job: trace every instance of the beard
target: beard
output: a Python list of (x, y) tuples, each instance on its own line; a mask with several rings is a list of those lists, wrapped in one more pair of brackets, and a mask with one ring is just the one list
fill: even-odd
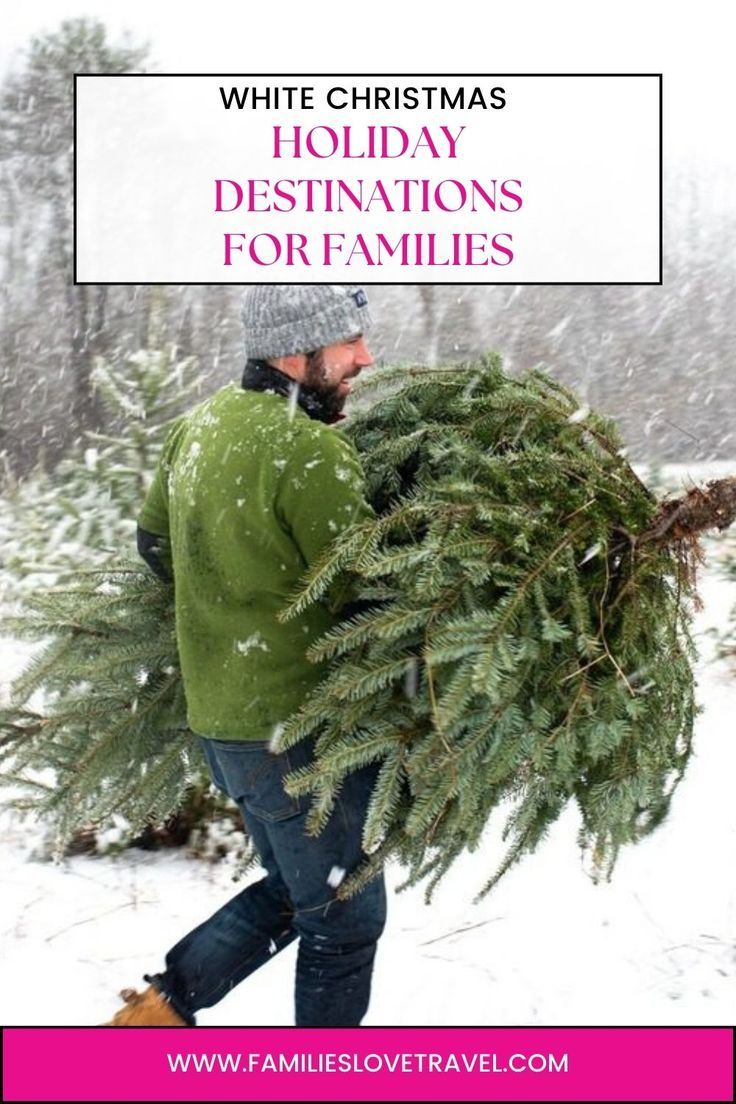
[(347, 396), (339, 393), (339, 382), (335, 384), (329, 382), (326, 378), (324, 355), (322, 349), (306, 354), (306, 364), (304, 381), (301, 386), (301, 391), (313, 395), (318, 401), (323, 414), (322, 420), (327, 422), (337, 419), (342, 412)]

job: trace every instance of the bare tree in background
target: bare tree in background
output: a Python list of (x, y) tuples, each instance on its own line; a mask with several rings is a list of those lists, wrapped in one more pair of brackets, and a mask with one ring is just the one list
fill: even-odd
[[(736, 453), (736, 401), (734, 301), (736, 294), (736, 209), (731, 201), (715, 214), (712, 179), (683, 171), (666, 179), (663, 286), (493, 286), (454, 284), (379, 285), (370, 289), (371, 306), (378, 325), (373, 345), (381, 362), (422, 361), (429, 364), (472, 359), (486, 350), (499, 350), (511, 372), (538, 366), (580, 391), (581, 401), (618, 419), (634, 459), (681, 460), (729, 458)], [(73, 282), (73, 72), (122, 73), (150, 69), (147, 46), (109, 43), (103, 23), (78, 18), (31, 40), (20, 68), (0, 86), (0, 477), (22, 477), (42, 458), (51, 468), (87, 428), (97, 428), (103, 413), (97, 406), (90, 375), (97, 355), (113, 363), (149, 345), (154, 290), (145, 286), (75, 286)], [(240, 375), (243, 353), (239, 285), (172, 286), (159, 309), (157, 329), (162, 344), (197, 358), (203, 393)], [(447, 268), (416, 269), (417, 280), (448, 280)]]

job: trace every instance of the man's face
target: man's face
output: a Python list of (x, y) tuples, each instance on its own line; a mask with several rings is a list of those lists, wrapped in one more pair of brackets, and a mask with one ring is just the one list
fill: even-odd
[(334, 409), (339, 412), (342, 408), (351, 390), (351, 380), (357, 376), (363, 368), (370, 366), (373, 362), (373, 358), (361, 333), (341, 342), (323, 348), (304, 358), (305, 362), (302, 382), (332, 399), (334, 403)]

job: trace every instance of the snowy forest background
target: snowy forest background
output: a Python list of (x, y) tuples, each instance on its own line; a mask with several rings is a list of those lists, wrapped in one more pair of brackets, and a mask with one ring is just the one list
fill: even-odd
[[(707, 460), (727, 457), (736, 451), (732, 427), (736, 410), (734, 300), (736, 296), (736, 205), (721, 203), (727, 181), (666, 172), (664, 199), (664, 286), (383, 286), (370, 291), (377, 327), (372, 343), (379, 362), (458, 360), (494, 347), (513, 371), (539, 365), (579, 390), (583, 399), (618, 420), (635, 460)], [(143, 46), (110, 42), (101, 23), (68, 21), (59, 31), (38, 37), (4, 80), (0, 97), (0, 268), (2, 272), (0, 390), (3, 410), (0, 445), (5, 481), (25, 476), (39, 460), (53, 466), (86, 429), (100, 428), (104, 415), (90, 377), (97, 356), (116, 363), (148, 344), (153, 292), (148, 287), (72, 285), (73, 220), (72, 75), (75, 71), (156, 71), (153, 57)], [(196, 356), (203, 394), (238, 376), (243, 358), (238, 286), (169, 286), (165, 292), (160, 342), (175, 344), (181, 357)]]
[[(736, 761), (729, 736), (735, 688), (731, 659), (716, 656), (713, 633), (728, 637), (728, 612), (734, 601), (734, 541), (727, 537), (711, 540), (703, 587), (701, 698), (707, 706), (699, 729), (698, 754), (670, 825), (623, 859), (613, 886), (592, 888), (574, 863), (571, 822), (486, 904), (473, 910), (461, 867), (430, 913), (417, 890), (394, 904), (394, 938), (379, 965), (374, 1023), (726, 1023), (736, 1016), (733, 863), (734, 824), (730, 783)], [(99, 22), (75, 20), (31, 41), (0, 87), (0, 472), (0, 605), (5, 611), (37, 576), (17, 571), (20, 559), (48, 552), (51, 530), (64, 529), (68, 561), (83, 556), (90, 521), (108, 509), (110, 474), (90, 433), (124, 436), (131, 429), (123, 406), (106, 401), (105, 382), (150, 370), (158, 385), (169, 380), (166, 416), (240, 375), (243, 359), (239, 287), (81, 287), (72, 285), (72, 74), (76, 71), (157, 71), (155, 53), (131, 40), (113, 41)], [(736, 324), (736, 210), (726, 177), (664, 171), (664, 282), (661, 287), (383, 286), (369, 291), (376, 327), (371, 344), (378, 363), (457, 361), (495, 348), (512, 373), (539, 366), (578, 391), (583, 402), (615, 418), (627, 443), (630, 461), (675, 490), (693, 475), (736, 471)], [(128, 853), (99, 860), (71, 857), (61, 869), (24, 860), (49, 857), (42, 830), (6, 820), (2, 855), (9, 890), (1, 923), (6, 984), (0, 1022), (84, 1024), (109, 1013), (112, 993), (153, 967), (166, 945), (232, 893), (227, 859), (235, 850), (230, 822), (213, 832), (227, 858), (218, 871), (175, 855)], [(201, 1023), (288, 1022), (289, 953), (249, 983), (248, 998), (234, 994)], [(41, 1010), (27, 992), (27, 976), (40, 965), (57, 982)], [(151, 455), (139, 448), (140, 467), (128, 473), (129, 524), (113, 533), (132, 532), (136, 494)], [(8, 638), (0, 641), (6, 682), (17, 674), (29, 651)], [(62, 525), (70, 501), (77, 511), (72, 531)], [(125, 836), (111, 825), (101, 850)], [(539, 938), (539, 910), (544, 910), (544, 939)]]

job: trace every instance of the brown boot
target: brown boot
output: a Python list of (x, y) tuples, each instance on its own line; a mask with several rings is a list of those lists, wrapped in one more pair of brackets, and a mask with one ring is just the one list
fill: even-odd
[(148, 986), (140, 995), (135, 989), (124, 989), (120, 994), (126, 1005), (116, 1013), (111, 1020), (102, 1026), (164, 1026), (187, 1027), (186, 1022), (178, 1015), (165, 997), (154, 986)]

